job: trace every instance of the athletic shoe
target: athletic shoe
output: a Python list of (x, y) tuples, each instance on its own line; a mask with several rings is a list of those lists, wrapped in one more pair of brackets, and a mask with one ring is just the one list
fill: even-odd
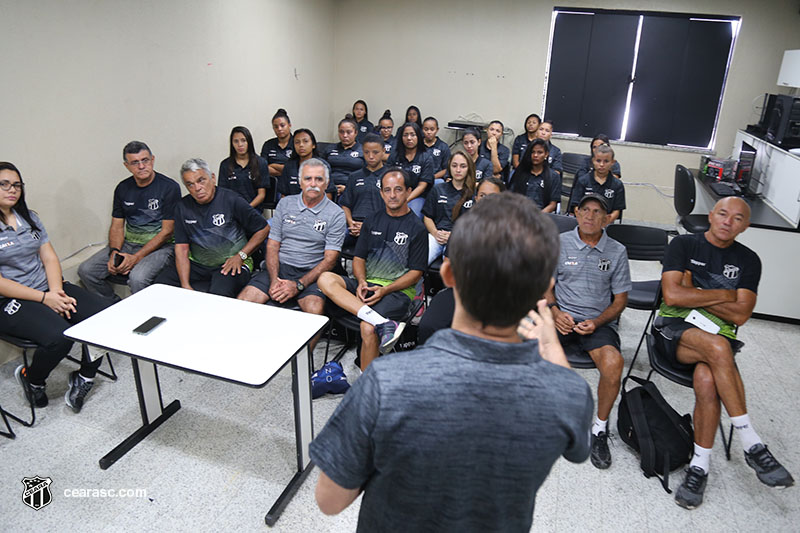
[(385, 354), (391, 351), (394, 346), (399, 339), (406, 325), (403, 321), (399, 323), (392, 320), (376, 325), (375, 331), (380, 340), (380, 345), (379, 350), (381, 354)]
[(599, 469), (608, 469), (612, 461), (610, 451), (608, 445), (608, 432), (601, 432), (597, 435), (592, 434), (591, 445), (591, 461), (594, 466)]
[(65, 403), (76, 413), (80, 412), (85, 398), (93, 386), (93, 381), (86, 381), (79, 375), (79, 371), (73, 371), (68, 378), (68, 389), (65, 395)]
[(48, 405), (48, 398), (46, 394), (46, 385), (36, 386), (30, 383), (27, 376), (27, 368), (23, 365), (19, 365), (15, 371), (15, 375), (17, 382), (21, 385), (27, 401), (39, 409)]
[(676, 503), (683, 508), (691, 510), (696, 508), (702, 504), (704, 491), (706, 486), (708, 475), (704, 470), (696, 466), (691, 466), (686, 469), (686, 475), (683, 482), (677, 490), (675, 496)]
[(794, 484), (793, 478), (790, 474), (774, 457), (764, 444), (758, 443), (744, 453), (747, 464), (752, 467), (755, 471), (759, 480), (763, 483), (771, 487), (782, 488), (788, 487)]

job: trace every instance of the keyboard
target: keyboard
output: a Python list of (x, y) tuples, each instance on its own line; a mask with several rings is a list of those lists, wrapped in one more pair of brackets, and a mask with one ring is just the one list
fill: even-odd
[(719, 196), (740, 196), (742, 193), (740, 187), (736, 184), (732, 182), (721, 181), (719, 182), (712, 182), (708, 184), (712, 191)]

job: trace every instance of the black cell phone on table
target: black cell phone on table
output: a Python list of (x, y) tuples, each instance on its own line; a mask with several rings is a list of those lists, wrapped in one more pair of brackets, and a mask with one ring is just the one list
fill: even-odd
[(149, 319), (134, 329), (133, 328), (133, 333), (141, 335), (146, 335), (161, 324), (166, 321), (166, 318), (154, 316)]

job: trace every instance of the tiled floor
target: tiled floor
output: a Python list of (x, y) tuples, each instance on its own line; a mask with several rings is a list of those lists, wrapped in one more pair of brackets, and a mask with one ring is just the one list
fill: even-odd
[[(255, 390), (163, 368), (160, 372), (165, 403), (180, 398), (182, 409), (110, 469), (101, 471), (97, 460), (135, 429), (139, 416), (129, 359), (115, 356), (120, 381), (112, 383), (100, 376), (81, 414), (73, 414), (63, 403), (67, 374), (74, 366), (63, 362), (49, 379), (50, 406), (39, 410), (34, 428), (15, 427), (17, 440), (0, 439), (0, 516), (5, 531), (134, 531), (265, 530), (264, 515), (291, 476), (295, 458), (289, 367), (264, 389)], [(744, 461), (738, 440), (734, 437), (732, 460), (726, 462), (718, 435), (704, 504), (694, 512), (679, 508), (656, 480), (643, 478), (636, 457), (618, 437), (611, 442), (614, 463), (608, 471), (598, 471), (588, 461), (578, 465), (559, 460), (538, 495), (533, 531), (612, 531), (620, 530), (675, 531), (797, 531), (800, 520), (800, 489), (773, 490), (761, 485)], [(800, 475), (800, 431), (797, 414), (800, 410), (800, 371), (800, 326), (753, 320), (742, 328), (740, 337), (747, 345), (737, 360), (746, 385), (749, 410), (757, 431), (796, 478)], [(326, 517), (317, 510), (312, 493), (319, 471), (315, 469), (275, 526), (275, 531), (353, 531), (357, 520), (358, 502), (337, 517)], [(23, 478), (37, 475), (52, 478), (53, 503), (36, 512), (22, 503)], [(12, 375), (18, 360), (0, 366), (0, 405), (18, 414), (26, 413), (21, 393)], [(647, 313), (627, 310), (620, 327), (627, 370)], [(146, 497), (120, 498), (67, 498), (63, 492), (74, 489), (145, 489)], [(691, 411), (693, 403), (692, 391), (655, 377), (663, 394), (681, 414)], [(315, 426), (319, 431), (339, 401), (339, 397), (326, 397), (313, 401)], [(634, 265), (634, 280), (658, 274), (652, 268)], [(350, 353), (345, 358), (345, 370), (351, 381), (359, 375)], [(639, 375), (647, 373), (649, 367), (644, 351), (634, 367)], [(595, 370), (577, 370), (595, 389), (597, 377)], [(674, 488), (681, 480), (680, 471), (670, 479)], [(322, 351), (317, 349), (317, 366), (322, 362)], [(610, 422), (616, 425), (616, 409)]]

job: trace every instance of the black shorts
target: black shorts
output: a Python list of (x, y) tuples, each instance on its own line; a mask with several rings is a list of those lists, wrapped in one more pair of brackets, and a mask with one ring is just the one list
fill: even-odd
[[(389, 319), (397, 321), (402, 319), (408, 311), (411, 300), (407, 295), (399, 291), (395, 291), (388, 294), (383, 297), (375, 304), (369, 306), (375, 311), (382, 316)], [(355, 294), (358, 286), (358, 281), (352, 278), (344, 276), (340, 276), (344, 281), (347, 289), (350, 293)], [(368, 282), (368, 286), (379, 286), (376, 284)]]
[[(678, 368), (683, 367), (689, 368), (694, 366), (694, 364), (688, 364), (677, 361), (677, 351), (681, 336), (687, 330), (696, 326), (678, 317), (664, 317), (658, 316), (654, 321), (651, 330), (657, 350), (667, 358), (672, 364)], [(733, 354), (736, 354), (744, 346), (744, 342), (734, 339), (723, 337), (729, 341)]]
[(565, 335), (558, 332), (560, 343), (564, 346), (574, 342), (580, 345), (581, 349), (587, 352), (605, 346), (611, 346), (620, 352), (620, 339), (617, 330), (606, 324), (595, 329), (594, 332), (588, 335), (581, 335), (575, 332)]
[[(271, 282), (268, 270), (263, 270), (255, 273), (251, 278), (248, 285), (253, 286), (268, 295)], [(301, 269), (288, 265), (280, 264), (278, 276), (282, 279), (293, 280), (298, 280), (312, 269)], [(324, 300), (325, 296), (318, 287), (316, 282), (313, 282), (292, 300), (299, 300), (309, 296), (318, 296)]]

